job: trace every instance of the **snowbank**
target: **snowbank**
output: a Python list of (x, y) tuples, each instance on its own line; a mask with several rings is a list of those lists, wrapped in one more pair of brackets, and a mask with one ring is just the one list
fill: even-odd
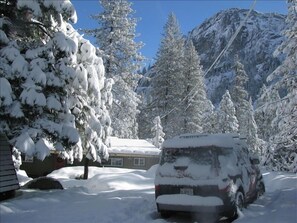
[(239, 219), (234, 222), (238, 223), (258, 223), (262, 222), (277, 223), (291, 223), (296, 222), (297, 216), (297, 175), (293, 173), (271, 172), (264, 172), (263, 175), (266, 188), (266, 193), (259, 199), (254, 203), (249, 205), (243, 212)]
[(17, 172), (17, 176), (20, 186), (23, 186), (24, 185), (31, 180), (33, 179), (29, 177), (28, 177), (26, 172), (23, 170), (18, 170)]
[[(84, 222), (95, 223), (99, 222), (108, 223), (120, 222), (125, 223), (147, 223), (182, 222), (189, 223), (195, 221), (191, 217), (187, 217), (182, 215), (173, 216), (168, 220), (161, 219), (156, 210), (154, 191), (154, 176), (157, 165), (147, 171), (113, 168), (109, 168), (89, 167), (89, 180), (76, 180), (75, 178), (83, 173), (83, 167), (68, 167), (55, 171), (48, 176), (52, 177), (60, 181), (65, 189), (62, 191), (48, 191), (22, 190), (22, 195), (10, 200), (2, 201), (0, 204), (1, 222), (17, 222), (30, 223), (45, 222), (49, 223), (60, 222)], [(260, 223), (264, 222), (275, 223), (289, 223), (296, 222), (297, 199), (297, 178), (296, 174), (264, 172), (264, 177), (267, 193), (253, 204), (249, 205), (243, 212), (240, 218), (235, 221), (241, 223)], [(18, 176), (21, 184), (30, 180), (23, 171), (18, 171)]]

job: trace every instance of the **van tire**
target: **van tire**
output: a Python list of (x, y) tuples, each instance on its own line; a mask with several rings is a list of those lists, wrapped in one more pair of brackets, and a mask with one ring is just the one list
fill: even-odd
[(259, 182), (259, 184), (257, 188), (257, 198), (261, 197), (265, 192), (265, 186), (263, 182)]
[(242, 211), (245, 206), (244, 201), (244, 196), (242, 192), (241, 191), (237, 191), (237, 192), (235, 196), (235, 201), (236, 211), (238, 210)]
[(238, 210), (241, 211), (243, 211), (241, 210), (245, 207), (244, 200), (244, 196), (242, 192), (241, 191), (237, 191), (235, 197), (234, 203), (234, 207), (233, 211), (227, 214), (226, 216), (230, 222), (231, 222), (237, 219), (239, 215)]

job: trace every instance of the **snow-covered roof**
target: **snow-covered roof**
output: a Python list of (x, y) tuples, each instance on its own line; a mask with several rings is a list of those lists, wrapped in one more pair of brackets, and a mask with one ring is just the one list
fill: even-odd
[(244, 144), (244, 142), (241, 137), (237, 134), (185, 134), (183, 135), (177, 136), (167, 140), (165, 140), (162, 146), (164, 148), (190, 148), (197, 147), (212, 146), (216, 146), (221, 147), (230, 148), (234, 147), (240, 143), (240, 144)]
[(115, 137), (110, 137), (111, 148), (108, 149), (109, 153), (125, 154), (144, 155), (159, 155), (160, 151), (160, 149), (159, 149), (152, 144), (146, 140), (140, 139), (126, 139)]

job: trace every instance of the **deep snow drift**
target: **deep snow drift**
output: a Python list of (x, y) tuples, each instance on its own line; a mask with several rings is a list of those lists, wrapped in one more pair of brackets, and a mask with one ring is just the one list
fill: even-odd
[[(63, 222), (67, 223), (84, 222), (99, 222), (106, 223), (125, 222), (129, 223), (133, 222), (137, 223), (154, 222), (195, 222), (195, 219), (186, 215), (174, 215), (168, 219), (161, 219), (156, 210), (154, 192), (154, 177), (156, 166), (147, 171), (113, 168), (104, 168), (90, 167), (88, 180), (76, 180), (75, 178), (83, 173), (83, 167), (67, 167), (53, 172), (48, 176), (58, 179), (66, 190), (39, 191), (33, 190), (20, 190), (16, 198), (0, 202), (0, 223), (21, 222), (25, 223), (44, 222)], [(240, 223), (250, 222), (289, 223), (296, 222), (297, 216), (296, 212), (297, 208), (297, 174), (264, 172), (263, 174), (267, 191), (263, 197), (247, 207), (235, 222)], [(29, 179), (25, 176), (24, 172), (20, 172), (20, 180), (23, 184)]]

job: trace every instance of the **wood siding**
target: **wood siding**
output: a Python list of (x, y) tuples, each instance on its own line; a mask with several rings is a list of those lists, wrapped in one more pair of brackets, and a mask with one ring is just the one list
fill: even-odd
[(15, 169), (12, 158), (12, 153), (10, 145), (8, 142), (7, 138), (4, 134), (0, 134), (0, 193), (2, 193), (15, 190), (20, 188)]
[(67, 161), (62, 159), (58, 157), (58, 154), (53, 153), (49, 156), (45, 157), (46, 158), (42, 161), (38, 159), (35, 156), (32, 161), (33, 162), (27, 162), (25, 161), (25, 157), (23, 154), (22, 159), (23, 160), (22, 162), (21, 169), (26, 171), (27, 175), (30, 177), (34, 178), (47, 175), (53, 171), (66, 166)]
[[(47, 157), (42, 161), (34, 158), (32, 162), (26, 162), (23, 155), (23, 162), (21, 166), (21, 169), (26, 171), (28, 176), (34, 178), (42, 176), (45, 176), (53, 171), (62, 167), (71, 166), (84, 166), (84, 159), (79, 163), (76, 159), (72, 164), (68, 164), (66, 160), (59, 158), (57, 154), (52, 154)], [(110, 154), (109, 160), (101, 163), (89, 161), (89, 166), (93, 166), (102, 167), (104, 166), (109, 167), (119, 167), (117, 166), (111, 166), (111, 158), (123, 158), (123, 166), (120, 168), (138, 169), (142, 169), (147, 170), (152, 166), (159, 163), (159, 156), (150, 156), (132, 155), (128, 155)], [(145, 158), (145, 166), (138, 166), (134, 165), (134, 158)]]
[[(154, 165), (159, 163), (159, 156), (147, 156), (132, 154), (110, 154), (109, 159), (107, 162), (102, 163), (103, 166), (112, 166), (111, 163), (111, 158), (122, 158), (123, 160), (123, 164), (122, 168), (135, 169), (142, 169), (147, 170)], [(134, 159), (136, 158), (142, 158), (145, 160), (145, 164), (143, 166), (139, 166), (134, 164)]]

